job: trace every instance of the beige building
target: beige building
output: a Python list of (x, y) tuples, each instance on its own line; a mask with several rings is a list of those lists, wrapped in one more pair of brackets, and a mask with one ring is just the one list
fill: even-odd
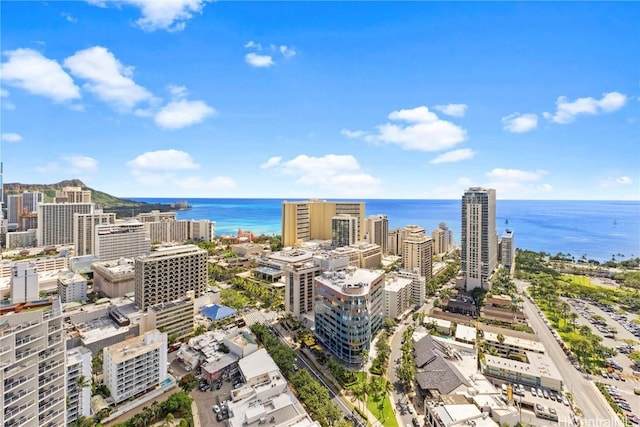
[(434, 250), (433, 249), (434, 254), (445, 254), (454, 249), (455, 247), (455, 243), (453, 239), (453, 232), (448, 228), (444, 222), (439, 224), (439, 227), (432, 232), (432, 235)]
[(164, 331), (169, 338), (175, 334), (180, 339), (184, 338), (194, 333), (194, 319), (196, 312), (193, 295), (193, 292), (189, 292), (189, 295), (175, 301), (165, 302), (147, 307), (147, 325), (152, 328)]
[(170, 247), (161, 247), (146, 256), (136, 257), (135, 262), (135, 303), (143, 310), (152, 305), (176, 300), (183, 297), (189, 291), (194, 291), (196, 299), (208, 288), (207, 265), (207, 252), (194, 245), (181, 245)]
[(103, 363), (104, 381), (114, 401), (119, 403), (131, 397), (151, 390), (160, 385), (167, 377), (167, 334), (155, 330), (104, 348), (103, 353)]
[(0, 379), (2, 394), (0, 398), (0, 425), (8, 427), (17, 426), (67, 426), (66, 359), (66, 354), (61, 303), (58, 299), (49, 300), (30, 301), (20, 304), (9, 304), (3, 308), (3, 313), (0, 317)]
[(73, 216), (73, 243), (75, 250), (75, 256), (95, 255), (97, 251), (96, 244), (96, 228), (101, 225), (115, 224), (116, 217), (116, 213), (105, 213), (100, 209), (96, 209), (91, 212), (86, 214), (76, 213)]
[(490, 289), (490, 279), (497, 266), (498, 256), (498, 246), (496, 226), (496, 191), (492, 189), (486, 189), (478, 187), (472, 187), (465, 192), (462, 198), (461, 233), (461, 271), (465, 281), (465, 287), (468, 292), (477, 287)]
[(403, 243), (403, 252), (402, 254), (404, 269), (411, 270), (417, 270), (419, 274), (429, 280), (432, 276), (433, 241), (432, 238), (426, 236), (424, 228), (416, 225), (407, 225), (405, 228), (405, 235)]
[(151, 250), (151, 243), (145, 231), (144, 224), (138, 221), (132, 220), (120, 224), (100, 225), (95, 228), (95, 244), (96, 248), (95, 255), (102, 261), (116, 260), (122, 258), (135, 258), (135, 257), (149, 254)]
[(167, 221), (169, 220), (174, 221), (177, 219), (177, 215), (175, 211), (163, 212), (158, 211), (160, 210), (152, 210), (151, 212), (138, 214), (136, 218), (141, 222), (145, 223), (150, 222), (154, 222)]
[(84, 190), (80, 187), (65, 187), (61, 190), (57, 190), (55, 194), (54, 203), (91, 203), (91, 190)]
[(389, 236), (388, 221), (387, 215), (382, 215), (372, 215), (366, 218), (364, 222), (364, 239), (371, 243), (381, 246), (382, 254), (388, 254), (388, 240)]
[(314, 279), (321, 274), (320, 266), (312, 261), (304, 262), (283, 265), (285, 283), (285, 311), (298, 318), (305, 314), (313, 313), (315, 285)]
[[(330, 202), (325, 200), (313, 199), (308, 201), (298, 202), (282, 201), (282, 242), (284, 246), (299, 246), (304, 242), (312, 240), (332, 240), (332, 217), (343, 214), (358, 218), (358, 224), (364, 224), (365, 202)], [(363, 240), (363, 229), (359, 227), (357, 240)]]
[(94, 208), (94, 204), (90, 203), (39, 203), (37, 214), (38, 218), (37, 241), (37, 245), (42, 247), (49, 246), (70, 244), (74, 244), (74, 214), (89, 214), (93, 212)]
[(509, 270), (514, 269), (515, 265), (515, 260), (516, 248), (514, 240), (514, 232), (511, 230), (505, 230), (502, 236), (500, 244), (501, 254), (501, 263), (503, 267)]
[(133, 259), (123, 259), (125, 258), (111, 261), (93, 263), (92, 268), (94, 280), (94, 292), (109, 298), (123, 297), (127, 294), (132, 294), (135, 289), (135, 264)]

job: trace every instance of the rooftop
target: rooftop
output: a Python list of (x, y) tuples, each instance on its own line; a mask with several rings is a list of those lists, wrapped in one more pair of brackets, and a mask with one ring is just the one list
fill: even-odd
[(163, 335), (157, 330), (153, 330), (145, 333), (144, 335), (131, 338), (119, 343), (107, 347), (107, 351), (112, 360), (116, 363), (121, 363), (127, 360), (135, 358), (154, 350), (162, 350), (162, 348), (166, 343), (166, 334), (164, 334), (165, 340), (159, 338)]
[(266, 349), (262, 348), (238, 361), (239, 367), (243, 374), (244, 378), (248, 380), (273, 371), (279, 371), (279, 369), (271, 357), (267, 353)]

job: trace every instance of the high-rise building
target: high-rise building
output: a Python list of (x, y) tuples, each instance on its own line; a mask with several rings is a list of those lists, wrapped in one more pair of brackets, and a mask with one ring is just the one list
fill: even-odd
[(348, 269), (344, 272), (325, 272), (320, 276), (316, 277), (315, 322), (315, 337), (332, 353), (340, 360), (351, 365), (358, 365), (363, 363), (362, 356), (364, 350), (369, 351), (372, 339), (380, 328), (384, 317), (384, 285), (385, 275), (383, 270)]
[(511, 270), (515, 263), (515, 257), (516, 249), (514, 239), (514, 234), (513, 230), (506, 229), (504, 232), (501, 239), (501, 263), (505, 269)]
[(161, 333), (157, 330), (152, 330), (141, 336), (131, 338), (103, 349), (103, 363), (104, 381), (114, 401), (119, 403), (131, 397), (157, 387), (167, 378), (167, 333)]
[(151, 243), (146, 233), (144, 224), (136, 220), (132, 220), (120, 224), (98, 225), (95, 228), (95, 255), (102, 261), (107, 261), (116, 260), (122, 258), (134, 258), (138, 256), (146, 255), (151, 252)]
[(283, 266), (285, 281), (285, 311), (298, 318), (305, 314), (313, 312), (314, 302), (315, 277), (319, 276), (321, 272), (320, 266), (312, 261), (305, 261), (307, 262), (294, 264), (286, 264)]
[[(358, 218), (358, 224), (363, 224), (365, 212), (365, 202), (332, 202), (324, 200), (313, 199), (308, 201), (282, 202), (282, 241), (284, 246), (298, 246), (305, 241), (314, 240), (332, 240), (332, 217), (343, 214)], [(363, 231), (359, 226), (357, 240), (363, 240)]]
[(135, 258), (135, 304), (144, 310), (150, 305), (173, 301), (184, 297), (188, 291), (194, 291), (196, 299), (202, 295), (208, 286), (207, 271), (207, 252), (194, 245), (180, 245), (182, 246), (164, 247), (159, 248), (148, 255)]
[(422, 276), (416, 271), (402, 270), (402, 269), (393, 273), (399, 277), (411, 279), (412, 283), (411, 293), (411, 297), (416, 308), (420, 307), (425, 303), (426, 297), (426, 278)]
[(94, 211), (94, 203), (38, 203), (38, 223), (37, 240), (38, 246), (46, 246), (72, 244), (74, 239), (73, 215), (77, 213), (80, 214), (88, 214)]
[(16, 304), (32, 301), (35, 301), (39, 299), (39, 284), (36, 263), (24, 261), (26, 262), (18, 262), (11, 267), (11, 291), (10, 293), (11, 303)]
[(167, 221), (170, 220), (174, 221), (177, 219), (177, 215), (175, 211), (161, 212), (158, 210), (152, 210), (151, 212), (138, 214), (136, 218), (139, 221), (144, 223), (151, 222)]
[(388, 234), (387, 245), (388, 254), (398, 256), (402, 256), (404, 243), (405, 229), (397, 228), (393, 230), (389, 230)]
[[(0, 425), (9, 427), (14, 426), (67, 426), (67, 421), (65, 343), (63, 325), (62, 309), (59, 299), (43, 300), (39, 298), (29, 301), (4, 305), (0, 317), (0, 389), (3, 393), (0, 397)], [(35, 291), (37, 295), (37, 282)]]
[(388, 236), (389, 232), (388, 227), (388, 220), (387, 215), (382, 215), (372, 215), (366, 218), (364, 224), (364, 237), (369, 243), (373, 243), (379, 245), (384, 255), (388, 254)]
[(91, 203), (91, 190), (84, 190), (80, 187), (63, 187), (63, 190), (57, 190), (55, 194), (54, 203)]
[(419, 275), (425, 277), (428, 281), (432, 276), (433, 239), (426, 236), (424, 228), (417, 225), (407, 225), (405, 228), (402, 257), (404, 268), (411, 271), (417, 271)]
[(37, 208), (38, 204), (44, 201), (43, 194), (42, 192), (26, 192), (26, 191), (22, 193), (22, 201), (23, 211), (29, 213), (33, 213), (37, 212)]
[(67, 351), (66, 360), (67, 394), (67, 422), (69, 426), (80, 417), (90, 417), (91, 384), (92, 378), (91, 374), (92, 364), (92, 353), (87, 347), (76, 347)]
[(334, 216), (331, 220), (332, 222), (332, 245), (335, 247), (342, 247), (351, 245), (357, 242), (359, 233), (358, 226), (358, 218), (347, 214), (342, 214)]
[(472, 187), (467, 190), (462, 197), (461, 212), (461, 269), (465, 282), (465, 288), (469, 291), (477, 287), (490, 289), (490, 278), (497, 265), (497, 249), (498, 251), (496, 224), (496, 193), (494, 189), (486, 189), (478, 187)]
[(16, 227), (19, 226), (21, 214), (22, 214), (22, 194), (8, 194), (7, 197), (7, 222), (10, 224), (16, 224)]
[(76, 212), (73, 216), (73, 242), (76, 256), (92, 255), (96, 254), (96, 226), (103, 225), (114, 224), (116, 219), (116, 213), (105, 213), (100, 209), (94, 209), (92, 212), (84, 214)]
[(453, 239), (453, 232), (448, 228), (444, 222), (439, 223), (439, 227), (432, 232), (432, 236), (434, 244), (434, 254), (446, 254), (455, 247), (455, 243)]

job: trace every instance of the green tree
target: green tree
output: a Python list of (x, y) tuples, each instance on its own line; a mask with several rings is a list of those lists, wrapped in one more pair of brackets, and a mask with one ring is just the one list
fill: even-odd
[(179, 384), (179, 385), (182, 389), (184, 391), (188, 393), (195, 389), (198, 385), (198, 380), (194, 373), (190, 372), (185, 375), (180, 379)]

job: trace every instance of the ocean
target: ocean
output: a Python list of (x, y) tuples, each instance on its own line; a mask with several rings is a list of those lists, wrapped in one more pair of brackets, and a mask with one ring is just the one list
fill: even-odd
[[(589, 259), (608, 261), (614, 256), (617, 260), (640, 256), (640, 201), (541, 201), (497, 200), (496, 225), (500, 236), (505, 229), (513, 230), (517, 248), (553, 253), (569, 253), (577, 259), (585, 255)], [(239, 229), (248, 230), (256, 234), (281, 234), (281, 199), (189, 199), (190, 210), (178, 211), (178, 219), (208, 219), (216, 222), (216, 235), (235, 234)], [(456, 242), (460, 243), (460, 200), (416, 200), (358, 199), (366, 203), (366, 215), (383, 214), (388, 216), (390, 229), (402, 227), (409, 224), (418, 224), (430, 232), (443, 222), (454, 232)], [(177, 200), (164, 198), (135, 198), (134, 200), (156, 203), (170, 203)]]

